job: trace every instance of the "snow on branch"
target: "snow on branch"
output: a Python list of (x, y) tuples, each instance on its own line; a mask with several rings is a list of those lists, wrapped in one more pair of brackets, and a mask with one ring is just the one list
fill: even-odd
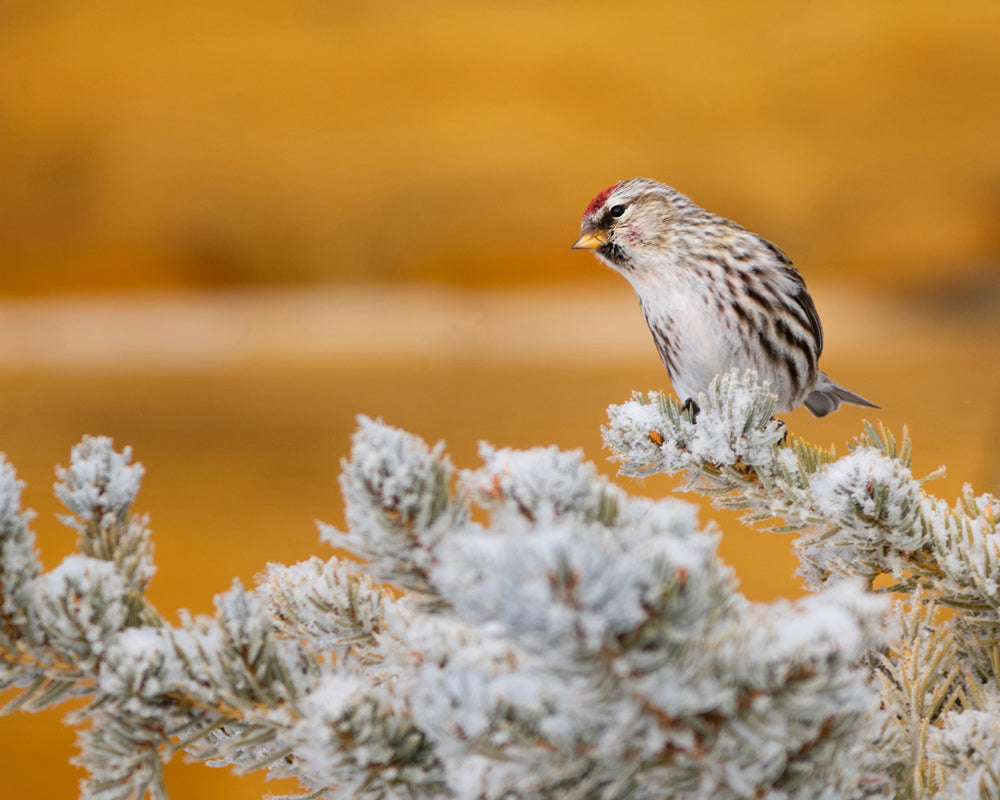
[[(635, 498), (606, 479), (578, 452), (482, 448), (479, 468), (455, 470), (443, 447), (362, 417), (341, 477), (348, 529), (320, 525), (322, 539), (348, 555), (266, 567), (252, 591), (237, 584), (216, 598), (216, 613), (168, 625), (144, 597), (154, 569), (148, 522), (132, 512), (143, 469), (107, 439), (84, 439), (56, 485), (82, 552), (43, 573), (13, 468), (0, 461), (0, 677), (20, 692), (5, 709), (40, 708), (72, 695), (90, 700), (70, 718), (80, 729), (78, 762), (89, 771), (80, 793), (87, 800), (166, 798), (161, 765), (178, 753), (210, 764), (297, 778), (306, 798), (554, 798), (810, 799), (989, 796), (1000, 783), (997, 673), (996, 500), (968, 493), (952, 508), (927, 495), (909, 470), (909, 445), (870, 425), (842, 460), (793, 437), (772, 416), (775, 400), (749, 376), (726, 376), (699, 399), (699, 414), (653, 394), (611, 409), (605, 437), (629, 474), (685, 471), (688, 485), (779, 529), (796, 529), (804, 573), (815, 593), (801, 600), (754, 604), (739, 593), (736, 576), (717, 556), (718, 533), (684, 501)], [(876, 580), (910, 594), (893, 606)]]
[(778, 423), (768, 416), (774, 400), (752, 373), (722, 375), (698, 401), (702, 409), (695, 422), (675, 400), (654, 393), (611, 408), (604, 439), (627, 475), (643, 476), (659, 472), (684, 474), (684, 488), (711, 496), (719, 506), (744, 510), (747, 524), (763, 523), (771, 531), (799, 534), (794, 544), (807, 588), (818, 590), (845, 580), (862, 580), (875, 592), (908, 594), (893, 610), (895, 633), (888, 653), (877, 653), (873, 663), (883, 685), (883, 706), (897, 718), (904, 747), (892, 774), (902, 797), (1000, 797), (1000, 763), (994, 755), (1000, 735), (1000, 557), (1000, 501), (988, 494), (976, 496), (968, 484), (953, 507), (923, 490), (923, 485), (942, 470), (920, 480), (911, 474), (911, 443), (905, 431), (900, 442), (884, 427), (867, 424), (842, 458), (790, 435), (783, 441)]
[(19, 625), (23, 625), (29, 604), (29, 588), (42, 570), (35, 547), (35, 538), (29, 526), (34, 513), (21, 510), (21, 495), (24, 485), (17, 477), (14, 467), (0, 453), (0, 597), (2, 601), (0, 608), (5, 624), (0, 627), (0, 636)]
[(463, 525), (469, 514), (469, 507), (459, 490), (453, 490), (454, 469), (443, 453), (445, 444), (439, 443), (432, 449), (417, 437), (360, 416), (351, 459), (343, 463), (343, 472), (340, 480), (348, 526), (346, 534), (321, 524), (321, 538), (366, 560), (370, 570), (377, 578), (418, 592), (432, 593), (429, 575), (431, 551), (448, 530)]
[[(782, 445), (782, 425), (766, 414), (774, 406), (765, 386), (758, 386), (752, 371), (741, 377), (732, 373), (714, 381), (708, 393), (700, 396), (702, 410), (693, 424), (674, 400), (655, 393), (609, 409), (610, 424), (604, 431), (605, 442), (622, 465), (621, 474), (687, 473), (686, 488), (713, 496), (720, 506), (746, 510), (748, 523), (779, 519), (770, 530), (800, 533), (795, 545), (802, 559), (802, 575), (813, 590), (841, 577), (862, 577), (870, 584), (883, 575), (893, 579), (893, 590), (911, 591), (921, 579), (932, 579), (944, 602), (976, 602), (1000, 591), (1000, 562), (997, 558), (998, 501), (988, 495), (976, 499), (968, 492), (961, 507), (951, 509), (922, 490), (927, 479), (914, 479), (910, 470), (910, 443), (905, 433), (899, 447), (890, 432), (865, 423), (865, 433), (848, 445), (849, 453), (842, 458), (790, 435)], [(972, 563), (961, 559), (975, 553)]]

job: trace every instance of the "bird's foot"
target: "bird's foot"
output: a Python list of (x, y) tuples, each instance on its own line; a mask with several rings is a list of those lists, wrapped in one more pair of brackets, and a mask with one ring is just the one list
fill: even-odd
[(680, 410), (681, 414), (687, 414), (691, 422), (694, 423), (698, 414), (700, 413), (700, 408), (697, 402), (692, 398), (688, 396), (683, 403)]

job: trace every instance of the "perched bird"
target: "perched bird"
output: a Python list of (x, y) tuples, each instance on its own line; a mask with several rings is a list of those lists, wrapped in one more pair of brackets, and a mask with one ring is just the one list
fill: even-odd
[(657, 348), (677, 395), (693, 405), (698, 393), (706, 391), (713, 378), (732, 369), (753, 369), (778, 398), (777, 412), (787, 412), (803, 404), (817, 417), (837, 410), (842, 402), (873, 408), (879, 407), (837, 384), (817, 368), (824, 341), (819, 317), (801, 276), (788, 257), (775, 245), (732, 221), (704, 210), (675, 189), (645, 177), (622, 181), (598, 194), (585, 209), (580, 236), (572, 248), (592, 250), (599, 259), (622, 274), (632, 284)]

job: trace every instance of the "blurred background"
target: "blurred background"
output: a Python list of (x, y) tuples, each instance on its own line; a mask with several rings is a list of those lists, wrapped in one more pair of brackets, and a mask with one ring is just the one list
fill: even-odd
[[(268, 561), (291, 562), (329, 551), (317, 539), (313, 519), (343, 523), (336, 478), (358, 413), (381, 417), (433, 441), (444, 438), (459, 467), (476, 466), (476, 444), (579, 447), (609, 475), (615, 474), (599, 444), (604, 409), (636, 390), (670, 389), (628, 284), (585, 253), (569, 251), (588, 200), (607, 185), (637, 174), (657, 178), (773, 240), (800, 265), (825, 324), (824, 367), (836, 380), (883, 406), (871, 417), (913, 434), (917, 475), (950, 466), (929, 490), (950, 499), (969, 481), (977, 492), (998, 490), (1000, 471), (1000, 5), (993, 0), (792, 2), (565, 2), (176, 0), (158, 5), (0, 0), (0, 447), (20, 470), (47, 569), (74, 548), (73, 535), (56, 521), (51, 472), (83, 434), (106, 434), (132, 447), (148, 473), (136, 508), (151, 513), (159, 569), (150, 598), (173, 621), (180, 606), (204, 614), (235, 576), (248, 585)], [(73, 798), (81, 772), (67, 765), (74, 737), (57, 711), (0, 718), (0, 765), (8, 792)], [(724, 532), (721, 548), (751, 599), (801, 594), (789, 537), (758, 534), (705, 507)], [(296, 789), (176, 761), (167, 774), (173, 798), (249, 798)], [(787, 419), (792, 431), (843, 452), (866, 413), (849, 407), (820, 421), (799, 410)], [(663, 477), (622, 483), (636, 493), (668, 495), (675, 484)]]

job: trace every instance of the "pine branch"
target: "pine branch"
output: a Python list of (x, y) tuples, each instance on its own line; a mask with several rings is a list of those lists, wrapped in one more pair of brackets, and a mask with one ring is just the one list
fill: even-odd
[[(940, 798), (992, 792), (1000, 785), (1000, 631), (996, 499), (967, 492), (952, 508), (927, 494), (910, 472), (910, 441), (869, 425), (841, 457), (792, 436), (773, 417), (774, 399), (750, 377), (725, 376), (712, 386), (697, 416), (655, 394), (612, 408), (605, 436), (629, 474), (685, 472), (688, 485), (776, 530), (794, 531), (803, 573), (817, 593), (794, 602), (752, 603), (738, 593), (735, 575), (716, 555), (718, 534), (699, 525), (695, 508), (681, 501), (634, 498), (604, 478), (577, 452), (481, 448), (482, 466), (458, 472), (438, 445), (362, 417), (342, 476), (348, 531), (321, 526), (322, 538), (362, 561), (314, 558), (293, 566), (269, 565), (251, 592), (237, 584), (216, 598), (216, 614), (167, 625), (143, 596), (154, 572), (148, 520), (132, 513), (143, 469), (105, 439), (84, 439), (56, 485), (82, 552), (42, 573), (14, 470), (0, 461), (0, 682), (23, 689), (7, 710), (43, 707), (80, 694), (90, 701), (69, 719), (80, 728), (78, 762), (89, 771), (81, 795), (88, 800), (166, 798), (161, 766), (178, 752), (213, 765), (298, 778), (306, 798), (677, 798), (682, 799)], [(907, 595), (890, 615), (884, 582)]]
[[(768, 407), (768, 391), (749, 373), (719, 377), (698, 401), (704, 411), (693, 424), (676, 401), (652, 394), (609, 409), (610, 425), (604, 431), (605, 442), (622, 462), (622, 474), (687, 473), (684, 488), (711, 496), (718, 505), (745, 510), (747, 524), (766, 522), (770, 531), (799, 533), (795, 545), (807, 587), (814, 589), (845, 579), (862, 578), (870, 588), (878, 579), (890, 579), (875, 591), (911, 593), (905, 608), (897, 613), (899, 636), (874, 661), (883, 684), (883, 704), (900, 726), (890, 740), (907, 743), (895, 766), (887, 765), (900, 797), (955, 797), (958, 785), (991, 795), (1000, 763), (990, 758), (957, 756), (961, 749), (952, 730), (964, 730), (962, 719), (978, 719), (976, 752), (987, 753), (985, 742), (996, 742), (996, 732), (976, 715), (997, 708), (1000, 679), (1000, 502), (991, 495), (975, 496), (968, 485), (953, 508), (924, 490), (923, 484), (943, 470), (919, 480), (910, 474), (912, 444), (905, 429), (899, 442), (884, 426), (865, 423), (864, 432), (848, 445), (848, 455), (842, 458), (794, 437), (759, 446), (775, 424), (764, 416)], [(938, 606), (950, 607), (959, 613), (943, 616)], [(726, 412), (738, 407), (743, 411), (727, 421)]]

